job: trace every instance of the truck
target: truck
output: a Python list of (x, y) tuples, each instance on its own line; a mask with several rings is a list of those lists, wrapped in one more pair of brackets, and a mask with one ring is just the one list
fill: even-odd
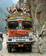
[(0, 32), (0, 50), (2, 50), (2, 46), (3, 38), (3, 34), (4, 33)]
[(28, 17), (24, 18), (25, 17), (22, 17), (18, 16), (20, 17), (10, 16), (7, 21), (7, 27), (8, 25), (7, 34), (8, 37), (7, 42), (7, 46), (8, 52), (11, 52), (17, 50), (22, 50), (23, 48), (23, 51), (26, 50), (32, 51), (32, 44), (34, 41), (31, 35), (29, 35), (33, 32), (33, 28), (32, 21), (33, 23), (32, 18)]

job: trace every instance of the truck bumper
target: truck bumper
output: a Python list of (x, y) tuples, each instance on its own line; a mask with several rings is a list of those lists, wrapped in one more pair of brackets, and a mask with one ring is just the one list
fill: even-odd
[(16, 42), (7, 42), (7, 47), (18, 48), (22, 47), (23, 48), (24, 47), (25, 48), (31, 45), (32, 45), (33, 42), (18, 42), (20, 43)]

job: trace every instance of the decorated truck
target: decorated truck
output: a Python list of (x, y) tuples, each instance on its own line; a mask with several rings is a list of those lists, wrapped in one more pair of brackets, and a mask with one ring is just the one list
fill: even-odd
[(10, 16), (7, 21), (8, 23), (7, 22), (8, 27), (7, 34), (8, 37), (7, 42), (7, 46), (8, 52), (13, 52), (11, 51), (19, 50), (23, 49), (23, 51), (26, 50), (32, 51), (32, 44), (34, 40), (33, 39), (31, 35), (30, 34), (32, 33), (33, 29), (32, 21), (33, 23), (32, 18), (28, 17), (24, 18), (25, 17), (20, 17)]

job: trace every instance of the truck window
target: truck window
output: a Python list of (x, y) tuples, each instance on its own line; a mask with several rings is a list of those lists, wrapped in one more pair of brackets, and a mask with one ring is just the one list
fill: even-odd
[(32, 27), (32, 22), (28, 21), (23, 21), (22, 23), (23, 29), (31, 29)]
[(16, 29), (17, 25), (18, 27), (18, 22), (16, 21), (13, 22), (13, 21), (9, 22), (8, 23), (8, 28), (12, 29)]

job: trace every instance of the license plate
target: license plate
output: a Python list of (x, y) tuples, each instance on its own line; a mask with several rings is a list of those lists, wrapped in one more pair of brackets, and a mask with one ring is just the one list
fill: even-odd
[(23, 37), (18, 37), (15, 39), (26, 39)]
[(25, 40), (15, 40), (18, 42), (25, 42)]

